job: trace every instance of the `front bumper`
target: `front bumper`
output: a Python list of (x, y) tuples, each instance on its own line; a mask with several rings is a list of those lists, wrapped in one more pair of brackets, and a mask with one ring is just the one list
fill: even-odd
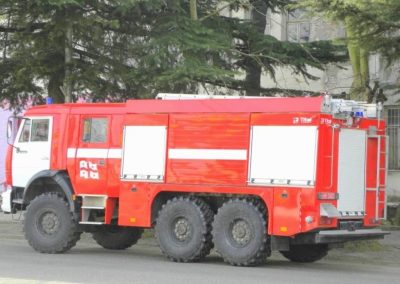
[(314, 233), (310, 233), (299, 235), (294, 238), (290, 241), (290, 244), (322, 244), (339, 243), (343, 243), (349, 241), (361, 240), (380, 239), (384, 238), (384, 236), (390, 234), (390, 232), (383, 231), (379, 229), (358, 229), (353, 231), (343, 230), (329, 230), (321, 231)]
[(11, 213), (11, 198), (12, 188), (9, 186), (3, 189), (2, 193), (0, 189), (2, 199), (1, 206), (1, 211), (2, 211), (6, 213)]

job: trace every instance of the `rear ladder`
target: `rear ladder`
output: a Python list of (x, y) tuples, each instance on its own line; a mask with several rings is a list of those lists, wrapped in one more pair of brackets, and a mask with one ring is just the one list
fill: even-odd
[[(386, 219), (387, 215), (387, 210), (386, 206), (387, 202), (387, 196), (386, 187), (388, 170), (388, 136), (384, 135), (368, 135), (368, 138), (377, 139), (377, 158), (376, 181), (376, 187), (371, 189), (375, 190), (375, 197), (376, 201), (375, 206), (375, 220), (382, 220)], [(379, 218), (379, 208), (383, 203), (383, 216)], [(380, 200), (380, 195), (384, 193), (384, 200)], [(383, 171), (384, 173), (383, 185), (382, 182), (381, 175)], [(384, 149), (382, 151), (382, 144), (385, 143)], [(384, 161), (384, 165), (382, 168), (382, 159)]]

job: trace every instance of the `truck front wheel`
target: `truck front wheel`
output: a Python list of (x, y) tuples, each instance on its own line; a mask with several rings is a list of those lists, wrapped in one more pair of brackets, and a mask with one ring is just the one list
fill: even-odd
[(31, 247), (37, 251), (43, 253), (62, 253), (72, 248), (80, 238), (81, 232), (78, 232), (77, 227), (77, 223), (69, 209), (68, 203), (64, 201), (62, 197), (54, 193), (45, 193), (35, 198), (29, 205), (26, 211), (23, 229), (27, 240)]
[(258, 202), (253, 200), (241, 199), (234, 199), (227, 202), (217, 211), (213, 225), (213, 240), (217, 251), (224, 259), (224, 261), (233, 265), (244, 266), (252, 266), (263, 263), (270, 252), (270, 242), (267, 234), (266, 209)]
[(102, 228), (97, 231), (92, 233), (94, 240), (101, 246), (106, 249), (115, 250), (121, 250), (126, 249), (137, 243), (143, 233), (143, 229), (131, 227), (120, 227), (115, 225), (112, 225)]
[(317, 261), (321, 259), (327, 255), (329, 250), (328, 245), (322, 244), (324, 245), (291, 245), (289, 249), (289, 251), (281, 251), (281, 254), (286, 258), (293, 262), (297, 262), (308, 263)]
[(155, 234), (160, 247), (163, 253), (170, 259), (177, 262), (189, 262), (198, 261), (208, 255), (212, 247), (211, 236), (211, 225), (213, 213), (207, 203), (196, 197), (175, 197), (164, 205), (160, 211), (157, 220), (155, 228)]

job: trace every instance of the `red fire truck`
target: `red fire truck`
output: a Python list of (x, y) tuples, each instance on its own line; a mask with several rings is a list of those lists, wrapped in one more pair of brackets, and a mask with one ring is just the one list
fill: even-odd
[(163, 99), (147, 100), (132, 100), (122, 103), (52, 105), (33, 107), (20, 120), (20, 126), (8, 150), (6, 169), (7, 191), (3, 194), (5, 202), (3, 209), (10, 211), (25, 210), (24, 232), (29, 243), (35, 250), (45, 253), (62, 253), (73, 247), (84, 231), (91, 232), (97, 243), (106, 249), (126, 249), (137, 242), (144, 228), (153, 228), (161, 251), (171, 260), (181, 262), (199, 261), (208, 255), (213, 246), (227, 263), (235, 265), (256, 265), (264, 261), (273, 250), (278, 250), (291, 261), (310, 262), (321, 259), (332, 248), (352, 240), (381, 238), (386, 234), (377, 228), (385, 217), (386, 147), (385, 123), (380, 117), (380, 107), (328, 97), (230, 99), (161, 95)]

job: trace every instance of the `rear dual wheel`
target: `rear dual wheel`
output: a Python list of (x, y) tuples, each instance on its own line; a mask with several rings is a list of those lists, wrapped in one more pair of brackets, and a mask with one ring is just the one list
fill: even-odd
[(239, 199), (234, 199), (227, 202), (219, 209), (213, 223), (213, 213), (208, 204), (196, 197), (176, 197), (166, 203), (160, 211), (156, 222), (155, 231), (156, 237), (163, 254), (173, 261), (182, 262), (188, 262), (199, 261), (209, 254), (214, 242), (216, 249), (225, 261), (233, 265), (246, 266), (251, 266), (263, 263), (270, 252), (270, 244), (267, 232), (266, 209), (261, 203), (255, 200)]
[(258, 265), (264, 262), (266, 258), (270, 253), (270, 244), (266, 229), (267, 228), (266, 211), (264, 206), (256, 201), (243, 199), (235, 199), (227, 202), (219, 209), (214, 219), (212, 232), (213, 236), (213, 242), (218, 253), (223, 257), (224, 261), (230, 264), (240, 266), (253, 266)]
[(190, 262), (199, 261), (209, 254), (212, 247), (211, 224), (213, 217), (213, 213), (207, 203), (200, 199), (195, 197), (175, 197), (167, 202), (160, 211), (155, 226), (155, 234), (159, 245), (163, 253), (170, 259), (177, 262)]

